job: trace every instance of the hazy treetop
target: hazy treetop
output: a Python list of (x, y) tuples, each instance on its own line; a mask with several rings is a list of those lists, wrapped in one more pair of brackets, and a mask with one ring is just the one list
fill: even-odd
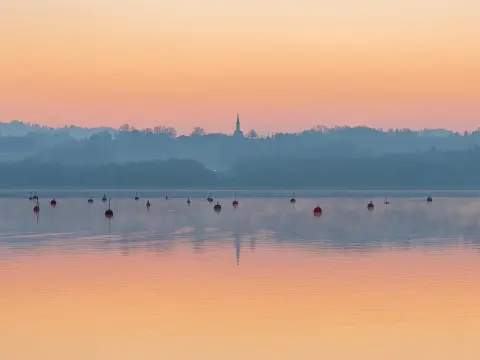
[(377, 129), (364, 126), (355, 127), (339, 126), (330, 128), (322, 125), (296, 133), (276, 133), (265, 135), (259, 134), (253, 129), (246, 131), (244, 137), (232, 136), (234, 125), (230, 134), (208, 133), (200, 126), (194, 127), (190, 135), (179, 135), (173, 126), (159, 125), (149, 129), (136, 129), (127, 123), (116, 129), (105, 127), (88, 128), (73, 126), (67, 126), (55, 128), (26, 123), (18, 121), (7, 123), (0, 123), (0, 162), (11, 162), (32, 159), (39, 161), (66, 164), (92, 164), (123, 163), (131, 161), (141, 161), (179, 159), (187, 159), (199, 161), (211, 169), (226, 171), (234, 166), (239, 160), (260, 157), (272, 157), (288, 159), (297, 158), (318, 158), (329, 159), (375, 157), (394, 154), (420, 153), (436, 149), (443, 151), (472, 149), (480, 145), (480, 131), (458, 133), (443, 129), (426, 129), (422, 130), (400, 129)]
[[(32, 133), (67, 133), (76, 138), (84, 138), (100, 132), (109, 132), (113, 134), (120, 132), (131, 132), (136, 131), (148, 133), (164, 134), (174, 138), (178, 135), (175, 127), (167, 125), (158, 125), (152, 128), (138, 129), (128, 124), (123, 124), (117, 129), (110, 127), (84, 127), (73, 125), (65, 125), (61, 127), (53, 127), (25, 122), (17, 120), (9, 122), (0, 122), (0, 135), (7, 136), (23, 136)], [(251, 129), (246, 136), (251, 138), (266, 137), (288, 134), (319, 133), (337, 133), (359, 135), (363, 134), (382, 133), (402, 133), (415, 134), (423, 136), (435, 136), (468, 135), (478, 132), (480, 128), (473, 132), (466, 131), (462, 133), (454, 132), (450, 130), (440, 128), (415, 130), (406, 128), (400, 129), (395, 129), (391, 128), (387, 129), (373, 128), (365, 126), (357, 126), (353, 127), (347, 126), (338, 126), (328, 127), (324, 125), (318, 125), (312, 128), (293, 133), (289, 133), (273, 132), (269, 134), (259, 134), (255, 129)], [(202, 127), (198, 126), (192, 129), (191, 135), (208, 135)]]

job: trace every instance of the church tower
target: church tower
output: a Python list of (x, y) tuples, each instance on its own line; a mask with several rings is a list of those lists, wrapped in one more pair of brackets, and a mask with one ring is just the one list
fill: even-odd
[(239, 115), (237, 112), (236, 129), (233, 135), (236, 137), (242, 137), (243, 139), (243, 132), (241, 131), (240, 124), (240, 120)]

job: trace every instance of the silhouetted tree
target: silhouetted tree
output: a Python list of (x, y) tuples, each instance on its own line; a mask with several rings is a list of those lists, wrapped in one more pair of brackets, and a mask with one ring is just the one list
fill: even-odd
[(130, 130), (131, 129), (129, 124), (124, 124), (120, 126), (119, 131), (122, 132), (129, 132)]
[(258, 137), (258, 136), (257, 132), (253, 129), (252, 129), (248, 132), (247, 136), (248, 138), (253, 139), (257, 139)]
[(177, 132), (175, 128), (161, 125), (162, 126), (158, 126), (154, 127), (153, 132), (156, 134), (160, 135), (164, 135), (170, 138), (174, 138), (177, 136)]
[(192, 132), (191, 135), (192, 136), (204, 136), (206, 133), (204, 129), (200, 127), (195, 127)]

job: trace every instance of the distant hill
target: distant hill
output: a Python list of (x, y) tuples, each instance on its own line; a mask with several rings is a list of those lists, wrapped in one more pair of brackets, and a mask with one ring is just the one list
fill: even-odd
[(5, 188), (17, 187), (21, 188), (38, 189), (45, 187), (96, 188), (114, 188), (137, 189), (149, 188), (192, 189), (358, 189), (480, 189), (480, 148), (467, 151), (457, 151), (443, 152), (434, 150), (421, 154), (401, 154), (370, 158), (277, 158), (273, 157), (245, 159), (237, 162), (230, 171), (224, 173), (208, 169), (198, 161), (174, 159), (124, 163), (68, 165), (51, 162), (26, 161), (10, 163), (0, 163), (0, 187)]
[(352, 158), (330, 159), (308, 158), (285, 159), (275, 158), (254, 158), (238, 162), (233, 168), (231, 173), (236, 185), (247, 188), (281, 188), (286, 189), (299, 188), (322, 189), (474, 189), (480, 189), (480, 149), (466, 151), (441, 152), (434, 150), (421, 154), (401, 154), (370, 158)]
[(219, 185), (220, 175), (215, 172), (207, 170), (202, 164), (191, 160), (167, 160), (165, 161), (153, 161), (123, 164), (89, 165), (80, 165), (76, 166), (26, 161), (14, 163), (6, 163), (0, 164), (0, 187), (7, 188), (15, 187), (21, 188), (69, 187), (79, 189), (88, 188), (127, 188), (131, 187), (140, 188), (199, 188)]
[(207, 133), (201, 128), (195, 128), (189, 136), (179, 135), (173, 127), (160, 125), (150, 129), (138, 130), (126, 124), (121, 126), (118, 130), (106, 127), (86, 128), (71, 126), (53, 128), (16, 121), (8, 123), (0, 123), (0, 162), (12, 162), (26, 161), (47, 163), (68, 166), (103, 166), (109, 164), (125, 164), (133, 162), (160, 161), (171, 159), (183, 159), (194, 160), (203, 164), (207, 169), (230, 173), (234, 171), (235, 164), (252, 159), (270, 159), (288, 162), (298, 159), (309, 159), (328, 162), (328, 160), (371, 159), (396, 155), (407, 155), (420, 156), (433, 150), (448, 152), (474, 149), (480, 146), (480, 131), (457, 133), (443, 129), (428, 129), (417, 131), (406, 129), (390, 129), (386, 131), (362, 126), (329, 128), (322, 126), (296, 133), (276, 133), (266, 136), (259, 136), (255, 130), (248, 131), (246, 137), (217, 133)]

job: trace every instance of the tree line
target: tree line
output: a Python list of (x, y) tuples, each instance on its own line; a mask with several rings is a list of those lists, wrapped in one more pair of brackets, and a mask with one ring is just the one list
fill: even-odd
[(399, 154), (368, 158), (293, 158), (257, 157), (238, 161), (226, 172), (210, 170), (198, 161), (178, 159), (106, 164), (66, 165), (48, 162), (26, 161), (7, 163), (0, 163), (0, 187), (13, 188), (69, 187), (78, 189), (89, 188), (120, 188), (137, 189), (148, 188), (193, 189), (362, 189), (480, 189), (480, 149), (466, 151), (432, 151), (422, 154)]
[(306, 158), (327, 159), (373, 158), (396, 154), (421, 154), (432, 150), (445, 151), (456, 151), (474, 149), (480, 145), (480, 131), (457, 133), (440, 129), (416, 131), (405, 129), (391, 129), (386, 131), (365, 127), (341, 127), (327, 128), (322, 126), (296, 133), (277, 133), (265, 136), (259, 136), (254, 129), (243, 139), (220, 133), (206, 133), (204, 129), (196, 127), (189, 136), (179, 135), (173, 127), (160, 125), (151, 129), (139, 130), (125, 124), (120, 129), (65, 127), (56, 129), (19, 123), (11, 124), (0, 123), (0, 162), (11, 162), (28, 160), (66, 165), (101, 165), (141, 161), (177, 159), (191, 159), (205, 164), (207, 168), (212, 170), (229, 171), (239, 161), (255, 157), (289, 159)]

